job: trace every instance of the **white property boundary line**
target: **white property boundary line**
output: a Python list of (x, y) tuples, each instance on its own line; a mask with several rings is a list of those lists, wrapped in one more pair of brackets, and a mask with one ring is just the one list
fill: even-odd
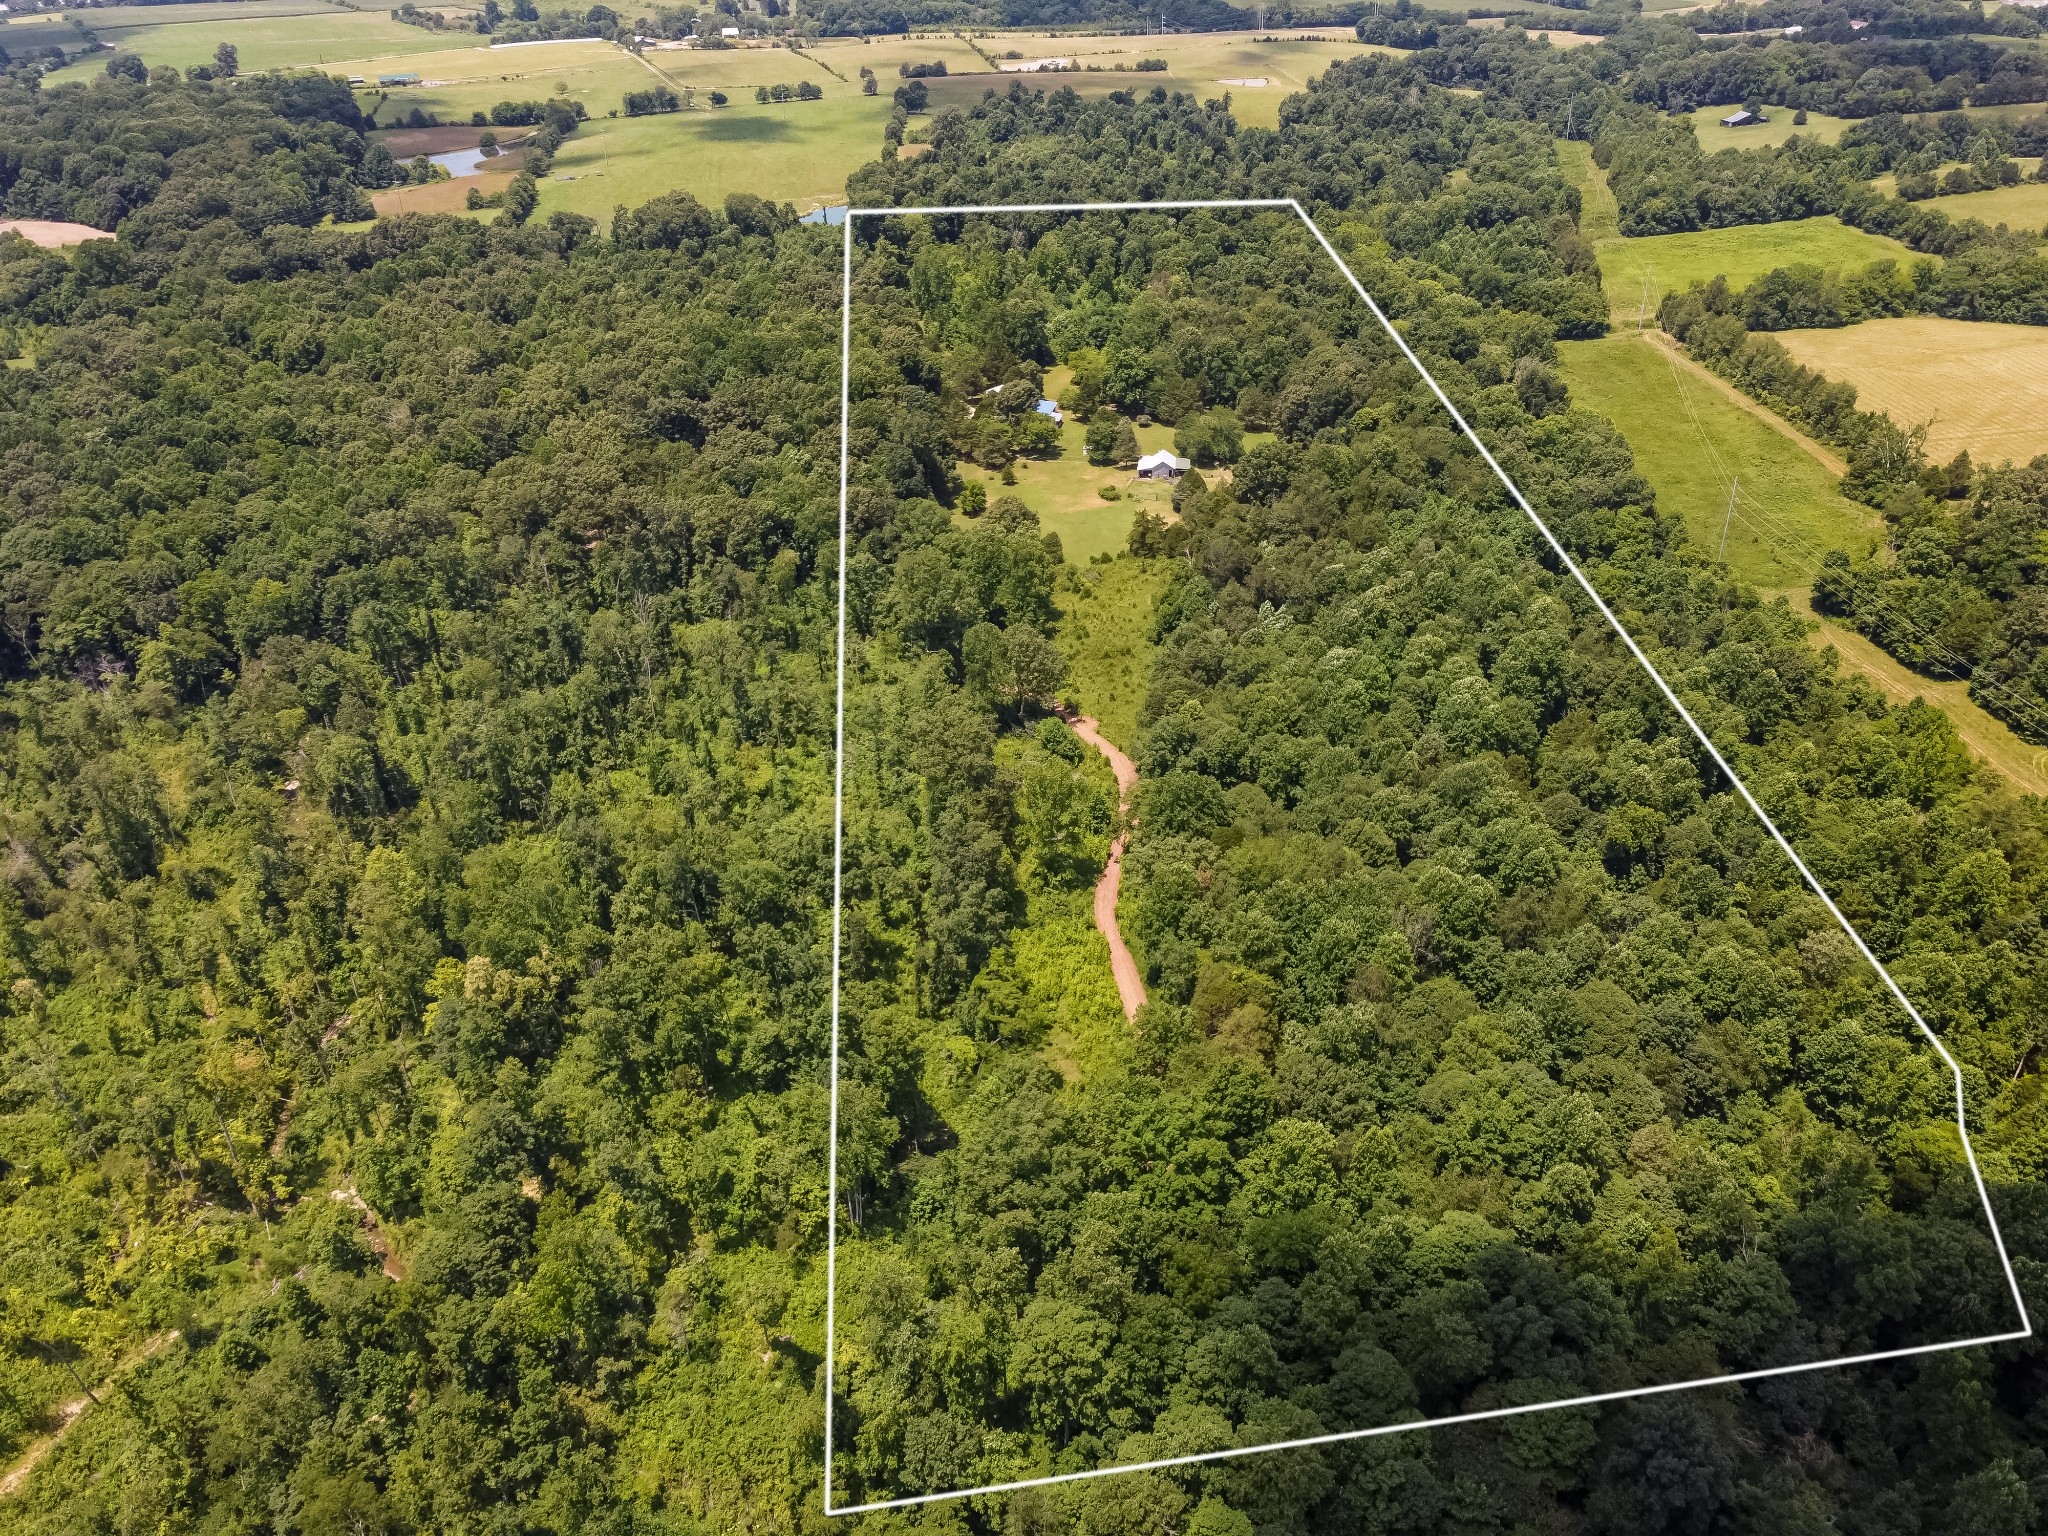
[[(2028, 1338), (2032, 1325), (1968, 1134), (1963, 1080), (1959, 1065), (1648, 657), (1298, 201), (1288, 198), (1090, 203), (1003, 204), (891, 208), (848, 208), (844, 223), (842, 278), (842, 353), (834, 825), (826, 1334), (824, 1366), (824, 1513), (829, 1516), (861, 1514), (1021, 1489), (1229, 1459), (1276, 1450), (1308, 1448), (1424, 1428), (1466, 1423), (1927, 1354)], [(833, 1500), (834, 1329), (836, 1320), (837, 1160), (840, 1073), (840, 1007), (850, 379), (851, 279), (854, 221), (861, 218), (983, 214), (1174, 211), (1239, 208), (1287, 209), (1298, 216), (1578, 584), (1841, 927), (1950, 1070), (1954, 1082), (1957, 1128), (2021, 1324), (2016, 1330), (1949, 1341), (1484, 1410), (942, 1492), (835, 1507)]]

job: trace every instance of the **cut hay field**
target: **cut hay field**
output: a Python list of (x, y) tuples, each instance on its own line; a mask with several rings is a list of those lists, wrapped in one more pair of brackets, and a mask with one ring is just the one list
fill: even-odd
[[(406, 55), (422, 57), (474, 46), (475, 34), (432, 32), (394, 22), (384, 12), (361, 12), (324, 7), (288, 14), (230, 4), (167, 7), (195, 15), (191, 20), (110, 27), (100, 22), (91, 22), (101, 39), (156, 66), (188, 67), (211, 63), (216, 47), (225, 42), (236, 46), (242, 71), (329, 67), (336, 73), (362, 72), (343, 68), (346, 62)], [(104, 71), (103, 55), (89, 58), (45, 77), (49, 86), (90, 78)], [(123, 7), (124, 15), (155, 8)]]
[(1682, 518), (1693, 546), (1710, 557), (1718, 552), (1733, 480), (1740, 482), (1726, 545), (1726, 560), (1734, 577), (1767, 592), (1804, 593), (1829, 548), (1864, 553), (1878, 529), (1876, 514), (1839, 495), (1836, 477), (1789, 438), (1643, 339), (1628, 333), (1595, 341), (1560, 343), (1561, 368), (1574, 403), (1604, 415), (1629, 439), (1640, 471), (1657, 489), (1660, 507)]
[[(379, 217), (395, 217), (405, 213), (440, 214), (467, 212), (467, 194), (472, 188), (487, 195), (504, 191), (514, 178), (515, 171), (508, 169), (481, 175), (391, 188), (372, 195), (372, 203)], [(486, 211), (479, 216), (490, 221), (497, 217), (496, 212)]]
[(1862, 407), (1886, 411), (1904, 428), (1929, 422), (1927, 453), (1940, 461), (1966, 448), (1978, 462), (2026, 461), (2048, 451), (2048, 329), (1919, 316), (1871, 321), (1842, 329), (1782, 332), (1778, 337), (1796, 359), (1835, 380), (1856, 386)]
[[(1244, 126), (1277, 127), (1280, 104), (1337, 61), (1370, 53), (1395, 53), (1399, 51), (1356, 42), (1346, 29), (1334, 27), (1259, 34), (1248, 32), (1126, 36), (1059, 36), (1047, 34), (1005, 34), (977, 39), (996, 58), (1013, 49), (1026, 58), (1069, 57), (1078, 68), (1054, 73), (986, 73), (928, 81), (935, 104), (972, 104), (988, 90), (1006, 91), (1013, 81), (1050, 92), (1067, 86), (1088, 97), (1120, 90), (1148, 90), (1156, 86), (1210, 100), (1230, 95), (1233, 115)], [(1166, 60), (1167, 70), (1138, 72), (1128, 66), (1152, 57)]]
[(1831, 216), (1812, 219), (1595, 242), (1603, 282), (1617, 322), (1636, 323), (1646, 300), (1652, 318), (1662, 296), (1722, 274), (1734, 286), (1742, 286), (1771, 269), (1802, 262), (1826, 268), (1859, 267), (1887, 256), (1908, 264), (1917, 257), (1898, 241), (1850, 228)]
[(182, 3), (126, 4), (74, 8), (60, 14), (77, 16), (82, 23), (103, 34), (118, 30), (196, 22), (284, 16), (345, 13), (352, 8), (315, 0), (192, 0)]
[(591, 121), (562, 144), (551, 175), (540, 182), (539, 217), (558, 210), (585, 214), (607, 225), (615, 206), (636, 206), (667, 191), (683, 189), (715, 207), (732, 191), (750, 192), (806, 211), (827, 202), (844, 202), (847, 175), (877, 155), (890, 111), (889, 97), (867, 98), (844, 92), (820, 101), (758, 106), (750, 97), (724, 109)]
[(1768, 107), (1766, 123), (1736, 128), (1724, 127), (1719, 120), (1737, 108), (1729, 105), (1702, 107), (1690, 114), (1697, 140), (1704, 151), (1710, 154), (1726, 149), (1748, 149), (1766, 146), (1779, 146), (1796, 134), (1804, 140), (1834, 144), (1852, 120), (1809, 111), (1806, 126), (1793, 124), (1794, 110)]

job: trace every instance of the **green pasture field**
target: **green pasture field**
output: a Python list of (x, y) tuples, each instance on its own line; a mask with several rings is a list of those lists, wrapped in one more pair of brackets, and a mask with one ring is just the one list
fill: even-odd
[(8, 18), (0, 28), (0, 45), (11, 57), (24, 58), (31, 53), (53, 48), (74, 52), (85, 46), (85, 41), (79, 30), (61, 15), (39, 14)]
[(1859, 267), (1888, 256), (1907, 264), (1919, 258), (1900, 242), (1848, 227), (1830, 215), (1812, 219), (1595, 242), (1602, 279), (1617, 321), (1636, 322), (1644, 306), (1647, 276), (1647, 307), (1652, 317), (1662, 296), (1721, 275), (1738, 287), (1775, 268), (1805, 262), (1824, 268)]
[(499, 49), (472, 46), (443, 53), (345, 61), (331, 71), (363, 76), (370, 83), (357, 91), (358, 102), (368, 111), (384, 93), (373, 85), (380, 74), (419, 73), (422, 84), (389, 89), (389, 103), (378, 110), (380, 121), (390, 122), (414, 108), (439, 115), (445, 121), (460, 122), (505, 100), (541, 100), (557, 94), (581, 102), (594, 118), (621, 107), (624, 93), (658, 84), (657, 76), (619, 47), (606, 42), (558, 42), (526, 47)]
[[(152, 67), (166, 65), (184, 68), (211, 63), (218, 44), (234, 44), (243, 72), (326, 67), (330, 73), (398, 72), (398, 67), (352, 68), (349, 61), (380, 60), (396, 55), (431, 57), (442, 51), (474, 47), (475, 34), (435, 33), (394, 22), (384, 12), (358, 12), (327, 8), (301, 14), (240, 15), (241, 6), (225, 5), (218, 7), (177, 7), (236, 13), (232, 18), (124, 27), (99, 33), (103, 40), (140, 57)], [(96, 56), (45, 77), (48, 84), (60, 84), (104, 72), (104, 56)]]
[(820, 101), (758, 106), (751, 98), (716, 111), (700, 110), (639, 118), (597, 119), (580, 127), (557, 152), (552, 174), (539, 183), (539, 218), (557, 210), (580, 213), (608, 224), (615, 206), (633, 207), (671, 190), (687, 190), (710, 206), (718, 206), (730, 192), (746, 191), (807, 211), (824, 203), (844, 203), (846, 178), (854, 169), (877, 156), (890, 111), (889, 98), (843, 94)]
[[(859, 38), (820, 38), (803, 50), (850, 81), (857, 82), (861, 66), (869, 67), (881, 80), (884, 95), (900, 83), (899, 66), (916, 63), (944, 62), (950, 74), (987, 72), (990, 67), (970, 41), (955, 35), (880, 36), (865, 41)], [(722, 55), (717, 51), (706, 53), (668, 51), (650, 52), (648, 56), (665, 65), (674, 58), (716, 59)], [(974, 39), (994, 57), (1017, 44), (1008, 37), (999, 36)]]
[[(801, 52), (776, 48), (749, 48), (721, 50), (649, 50), (641, 57), (674, 86), (691, 86), (702, 92), (714, 89), (751, 92), (756, 86), (810, 81), (828, 94), (859, 95), (858, 67), (865, 62), (884, 80), (878, 92), (885, 102), (898, 83), (893, 60), (885, 70), (864, 55), (849, 65), (840, 61), (840, 50), (805, 50)], [(832, 62), (829, 70), (821, 58)]]
[(2048, 448), (2048, 328), (1914, 316), (1871, 321), (1835, 330), (1787, 331), (1777, 337), (1796, 359), (1835, 380), (1856, 386), (1862, 407), (1885, 411), (1904, 428), (1928, 422), (1927, 450), (1931, 458), (1946, 459), (1966, 448), (1979, 463), (2027, 462)]
[(1766, 592), (1804, 593), (1827, 550), (1838, 548), (1861, 554), (1878, 532), (1876, 515), (1841, 496), (1834, 475), (1790, 440), (1638, 336), (1623, 334), (1595, 341), (1559, 343), (1561, 369), (1575, 404), (1603, 415), (1630, 441), (1639, 471), (1656, 487), (1660, 506), (1682, 518), (1693, 546), (1711, 558), (1717, 553), (1733, 480), (1740, 479), (1740, 492), (1728, 533), (1726, 560), (1733, 576)]
[[(2040, 116), (2048, 112), (2048, 103), (2032, 102), (2028, 103), (2012, 103), (1978, 106), (1965, 106), (1959, 110), (1972, 117), (1992, 118), (2010, 122), (2016, 122)], [(2007, 38), (2008, 43), (2015, 41)]]
[(1767, 122), (1733, 129), (1722, 126), (1720, 119), (1738, 108), (1739, 104), (1703, 107), (1690, 114), (1697, 140), (1705, 152), (1714, 153), (1721, 150), (1779, 146), (1796, 134), (1804, 140), (1834, 144), (1853, 120), (1809, 111), (1807, 125), (1800, 126), (1793, 124), (1794, 108), (1767, 107)]
[(198, 22), (284, 16), (346, 14), (353, 7), (342, 7), (319, 0), (193, 0), (189, 3), (173, 3), (160, 5), (132, 4), (74, 8), (60, 14), (76, 17), (85, 25), (104, 35), (117, 31)]
[[(1006, 91), (1013, 81), (1050, 92), (1067, 86), (1088, 97), (1120, 90), (1149, 90), (1156, 86), (1210, 100), (1230, 95), (1233, 115), (1244, 126), (1276, 127), (1280, 104), (1337, 61), (1373, 52), (1396, 53), (1400, 51), (1357, 42), (1345, 28), (1299, 29), (1295, 34), (1250, 32), (1127, 36), (1059, 36), (1047, 34), (1007, 34), (976, 39), (997, 58), (1013, 48), (1026, 58), (1061, 56), (1074, 58), (1077, 70), (1045, 74), (1006, 72), (951, 77), (928, 82), (935, 106), (978, 102), (986, 90)], [(1166, 72), (1139, 72), (1127, 67), (1149, 57), (1167, 60)], [(1252, 79), (1266, 82), (1258, 86), (1225, 83)], [(1259, 35), (1289, 40), (1258, 42)]]
[(1618, 206), (1604, 172), (1593, 162), (1590, 143), (1576, 140), (1557, 140), (1555, 146), (1562, 172), (1581, 190), (1580, 232), (1598, 248), (1604, 243), (1620, 239), (1618, 227)]
[[(361, 60), (335, 67), (371, 79), (382, 73), (418, 72), (424, 83), (391, 91), (385, 121), (415, 107), (459, 122), (504, 100), (542, 99), (558, 93), (581, 102), (596, 122), (622, 110), (625, 94), (666, 83), (678, 90), (695, 88), (701, 109), (710, 90), (723, 90), (735, 104), (751, 103), (756, 86), (811, 81), (829, 96), (856, 98), (880, 107), (882, 123), (888, 117), (890, 87), (875, 98), (860, 98), (857, 72), (844, 81), (798, 52), (781, 49), (679, 50), (651, 51), (637, 59), (628, 51), (606, 42), (561, 42), (509, 48), (473, 48), (438, 55)], [(879, 153), (880, 127), (862, 139), (859, 163)], [(367, 109), (379, 93), (366, 87), (358, 98)], [(790, 103), (815, 108), (822, 103)]]
[(2024, 182), (2019, 185), (1972, 193), (1942, 196), (1926, 200), (1923, 205), (1940, 211), (1952, 219), (1976, 218), (1992, 226), (2003, 224), (2013, 229), (2040, 233), (2048, 222), (2048, 183)]

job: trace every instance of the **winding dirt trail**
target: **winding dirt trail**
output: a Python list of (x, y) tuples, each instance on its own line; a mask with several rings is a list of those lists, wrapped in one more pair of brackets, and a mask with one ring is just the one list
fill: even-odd
[[(1128, 830), (1118, 833), (1111, 845), (1107, 862), (1095, 888), (1093, 909), (1095, 923), (1109, 946), (1114, 976), (1126, 1018), (1134, 1022), (1146, 999), (1139, 969), (1121, 934), (1117, 920), (1122, 858), (1128, 839)], [(1062, 716), (1082, 741), (1102, 754), (1109, 761), (1118, 785), (1120, 814), (1127, 817), (1138, 778), (1136, 767), (1125, 753), (1101, 734), (1097, 720), (1062, 710)]]
[[(61, 1403), (56, 1410), (54, 1428), (31, 1443), (0, 1478), (0, 1500), (8, 1499), (21, 1490), (32, 1472), (63, 1440), (91, 1407), (101, 1400), (89, 1393)], [(110, 1392), (119, 1376), (155, 1355), (180, 1337), (180, 1332), (174, 1329), (152, 1336), (113, 1368), (99, 1386), (99, 1393)]]

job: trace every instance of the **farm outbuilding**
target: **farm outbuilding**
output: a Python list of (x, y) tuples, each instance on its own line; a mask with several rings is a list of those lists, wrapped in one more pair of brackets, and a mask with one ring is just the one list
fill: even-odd
[(1179, 457), (1166, 450), (1160, 450), (1142, 457), (1138, 460), (1137, 473), (1139, 478), (1154, 480), (1179, 478), (1190, 466), (1191, 460)]
[(1040, 398), (1034, 408), (1037, 413), (1049, 417), (1056, 425), (1063, 424), (1064, 419), (1063, 414), (1055, 401), (1045, 398)]

